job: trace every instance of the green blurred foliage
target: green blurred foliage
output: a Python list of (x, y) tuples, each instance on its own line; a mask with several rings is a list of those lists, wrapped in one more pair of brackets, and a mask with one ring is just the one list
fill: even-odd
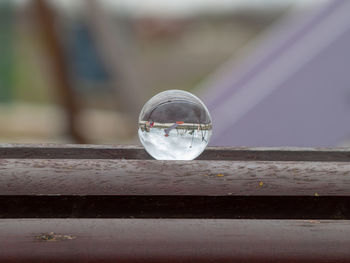
[(12, 97), (13, 73), (13, 20), (13, 11), (12, 6), (10, 0), (6, 0), (0, 1), (0, 102), (8, 102)]

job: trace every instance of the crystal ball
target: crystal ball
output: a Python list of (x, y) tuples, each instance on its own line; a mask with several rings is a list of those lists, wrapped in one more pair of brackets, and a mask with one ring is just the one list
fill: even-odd
[(147, 152), (154, 158), (160, 160), (192, 160), (199, 156), (207, 146), (212, 133), (212, 121), (208, 110), (201, 100), (194, 95), (188, 92), (180, 90), (167, 90), (156, 95), (149, 100), (143, 107), (139, 116), (138, 133), (141, 142)]

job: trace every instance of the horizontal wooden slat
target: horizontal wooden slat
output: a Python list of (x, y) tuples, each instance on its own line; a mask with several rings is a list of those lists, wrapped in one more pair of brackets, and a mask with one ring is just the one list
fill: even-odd
[(74, 262), (190, 262), (225, 262), (290, 262), (321, 262), (350, 262), (350, 221), (286, 220), (239, 220), (157, 219), (29, 219), (1, 219), (0, 224), (0, 262), (57, 262), (61, 263)]
[[(47, 144), (0, 144), (0, 159), (17, 159), (21, 158), (28, 159), (140, 159), (152, 159), (141, 146), (109, 145), (69, 145)], [(276, 148), (256, 148), (234, 147), (208, 147), (198, 158), (198, 160), (221, 160), (260, 161), (306, 161), (329, 162), (350, 162), (350, 148), (292, 148), (288, 147)]]
[(110, 160), (82, 159), (78, 160), (64, 159), (0, 159), (0, 195), (216, 195), (220, 196), (237, 195), (296, 195), (323, 196), (327, 195), (338, 196), (350, 195), (350, 163), (344, 162), (281, 162), (243, 161), (204, 161), (200, 160), (190, 161), (125, 160)]

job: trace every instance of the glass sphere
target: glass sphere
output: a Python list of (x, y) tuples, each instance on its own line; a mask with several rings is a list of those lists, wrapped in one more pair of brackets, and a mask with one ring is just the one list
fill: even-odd
[(212, 123), (210, 115), (207, 108), (199, 98), (188, 92), (180, 90), (169, 90), (160, 93), (151, 98), (144, 106), (141, 111), (139, 118), (139, 123), (138, 134), (141, 142), (149, 154), (156, 159), (161, 160), (192, 160), (201, 154), (207, 145), (212, 133)]

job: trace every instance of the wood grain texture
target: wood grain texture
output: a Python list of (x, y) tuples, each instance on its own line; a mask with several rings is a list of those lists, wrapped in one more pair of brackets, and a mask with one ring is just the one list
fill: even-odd
[(308, 220), (239, 220), (157, 219), (36, 219), (29, 220), (25, 219), (7, 220), (1, 219), (0, 224), (0, 262), (7, 262), (123, 262), (230, 262), (349, 262), (350, 256), (350, 221)]
[(99, 262), (103, 263), (116, 262), (265, 262), (350, 262), (350, 222), (342, 219), (349, 218), (350, 178), (349, 150), (345, 149), (238, 148), (208, 148), (199, 159), (192, 161), (162, 161), (152, 160), (141, 147), (129, 146), (61, 145), (4, 145), (0, 146), (0, 227), (0, 262)]
[[(0, 144), (0, 159), (52, 159), (139, 159), (152, 159), (141, 146), (111, 145), (90, 145), (68, 144), (64, 145), (54, 144)], [(216, 160), (221, 161), (228, 160), (251, 161), (306, 161), (329, 162), (350, 162), (350, 148), (294, 148), (290, 147), (272, 148), (220, 147), (208, 147), (196, 160)]]
[(220, 195), (307, 195), (311, 196), (340, 195), (350, 195), (350, 163), (342, 162), (281, 162), (243, 161), (168, 161), (146, 160), (110, 160), (82, 159), (78, 160), (64, 159), (0, 159), (0, 195)]

